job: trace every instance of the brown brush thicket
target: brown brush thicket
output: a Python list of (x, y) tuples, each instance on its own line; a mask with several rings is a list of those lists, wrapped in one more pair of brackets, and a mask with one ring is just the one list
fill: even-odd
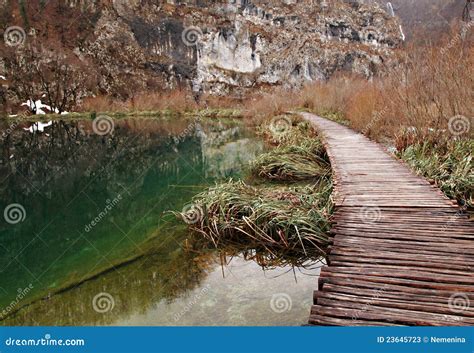
[[(430, 139), (435, 140), (447, 135), (450, 119), (456, 116), (472, 117), (474, 112), (473, 104), (474, 98), (474, 46), (465, 46), (463, 42), (453, 39), (440, 47), (409, 48), (401, 54), (401, 64), (392, 70), (382, 84), (382, 105), (379, 105), (379, 109), (386, 117), (382, 116), (381, 120), (396, 127), (408, 127), (416, 131), (420, 140)], [(383, 126), (379, 126), (376, 136), (383, 134)]]
[(299, 108), (306, 108), (322, 115), (336, 115), (349, 121), (352, 127), (372, 138), (382, 140), (386, 138), (393, 139), (400, 137), (400, 132), (407, 128), (416, 132), (411, 138), (422, 140), (430, 139), (435, 140), (446, 134), (450, 119), (459, 115), (469, 118), (473, 116), (474, 86), (474, 47), (468, 40), (469, 34), (464, 27), (456, 32), (437, 45), (426, 44), (422, 46), (410, 45), (398, 52), (398, 65), (386, 69), (384, 75), (369, 81), (356, 76), (336, 76), (326, 82), (312, 83), (295, 92), (279, 89), (261, 95), (257, 98), (253, 98), (246, 107), (248, 116), (270, 116)]
[(297, 109), (305, 108), (322, 115), (335, 114), (350, 121), (352, 127), (375, 139), (394, 138), (403, 126), (417, 129), (419, 137), (425, 138), (429, 128), (438, 131), (446, 130), (450, 118), (457, 115), (469, 117), (473, 115), (474, 87), (474, 48), (458, 35), (447, 38), (441, 45), (409, 46), (398, 52), (399, 65), (387, 69), (385, 75), (369, 81), (361, 77), (350, 75), (337, 75), (325, 82), (316, 82), (308, 84), (299, 90), (291, 90), (281, 87), (255, 93), (241, 100), (229, 98), (206, 96), (196, 100), (191, 91), (181, 90), (171, 92), (138, 94), (126, 101), (119, 101), (101, 97), (85, 100), (82, 110), (108, 111), (130, 111), (171, 109), (181, 111), (203, 108), (240, 108), (246, 118), (257, 121)]
[[(48, 48), (44, 46), (31, 44), (23, 47), (6, 50), (3, 60), (8, 73), (9, 89), (12, 95), (20, 102), (30, 101), (34, 102), (39, 99), (45, 104), (50, 105), (52, 112), (61, 113), (73, 109), (82, 98), (87, 95), (94, 86), (94, 79), (87, 70), (87, 65), (75, 56), (67, 54), (58, 47), (52, 47)], [(34, 114), (36, 109), (33, 104), (30, 108)]]

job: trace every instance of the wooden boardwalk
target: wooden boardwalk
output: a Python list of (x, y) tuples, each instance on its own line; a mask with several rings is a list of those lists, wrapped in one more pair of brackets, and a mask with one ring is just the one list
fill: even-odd
[(323, 136), (332, 165), (335, 183), (335, 210), (332, 242), (328, 258), (328, 265), (322, 269), (319, 281), (319, 290), (315, 291), (309, 323), (316, 325), (435, 325), (439, 326), (462, 325), (474, 325), (474, 226), (455, 204), (443, 195), (440, 190), (421, 177), (414, 175), (409, 168), (389, 155), (384, 148), (352, 130), (337, 123), (304, 112), (303, 117), (311, 122)]

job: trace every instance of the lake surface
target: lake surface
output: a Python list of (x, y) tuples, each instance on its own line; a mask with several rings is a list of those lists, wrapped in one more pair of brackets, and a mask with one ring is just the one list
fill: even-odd
[(44, 125), (2, 123), (0, 178), (1, 207), (0, 240), (0, 315), (3, 325), (300, 325), (306, 322), (319, 269), (318, 263), (306, 269), (275, 265), (265, 270), (254, 260), (256, 254), (250, 249), (232, 252), (196, 245), (184, 224), (168, 211), (181, 211), (191, 200), (194, 195), (219, 180), (241, 176), (246, 163), (264, 150), (263, 144), (250, 129), (234, 121), (210, 121), (191, 119), (133, 119), (113, 120), (113, 131), (104, 135), (98, 134), (91, 121), (57, 121)]

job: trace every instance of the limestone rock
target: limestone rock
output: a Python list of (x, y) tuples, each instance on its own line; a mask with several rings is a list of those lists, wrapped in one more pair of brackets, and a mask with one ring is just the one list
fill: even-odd
[[(148, 0), (69, 0), (66, 5), (58, 5), (58, 0), (49, 0), (41, 11), (42, 17), (34, 17), (36, 7), (28, 8), (29, 23), (35, 30), (37, 41), (61, 41), (60, 45), (76, 54), (101, 77), (97, 94), (109, 94), (126, 98), (139, 91), (187, 86), (198, 93), (205, 92), (222, 95), (247, 92), (254, 89), (277, 85), (296, 87), (308, 82), (326, 80), (339, 71), (358, 73), (370, 79), (380, 71), (383, 63), (390, 61), (394, 50), (402, 41), (397, 18), (390, 15), (385, 6), (357, 1), (341, 0), (326, 1), (322, 0), (229, 0), (225, 1), (195, 0), (152, 1)], [(43, 25), (49, 22), (58, 23), (55, 27)], [(12, 15), (10, 19), (14, 25), (17, 18)], [(70, 17), (77, 18), (71, 27)]]

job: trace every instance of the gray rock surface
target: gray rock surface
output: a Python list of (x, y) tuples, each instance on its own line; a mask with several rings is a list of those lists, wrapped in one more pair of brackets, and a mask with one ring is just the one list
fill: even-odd
[[(127, 98), (139, 91), (188, 86), (198, 93), (207, 92), (220, 95), (244, 93), (254, 89), (278, 85), (295, 87), (311, 81), (326, 80), (339, 71), (358, 73), (369, 79), (377, 74), (391, 58), (394, 50), (402, 41), (397, 17), (391, 17), (384, 5), (345, 0), (277, 0), (273, 1), (245, 0), (212, 1), (208, 0), (174, 0), (162, 1), (140, 0), (111, 0), (107, 1), (69, 0), (66, 5), (58, 5), (58, 0), (49, 0), (43, 9), (30, 5), (26, 10), (30, 30), (34, 28), (35, 40), (42, 42), (56, 42), (88, 63), (90, 70), (100, 78), (97, 93)], [(16, 8), (6, 9), (7, 3), (1, 13), (11, 11), (7, 21), (15, 26), (20, 24)], [(57, 22), (55, 27), (45, 26), (49, 18)], [(33, 39), (29, 34), (27, 40)]]

